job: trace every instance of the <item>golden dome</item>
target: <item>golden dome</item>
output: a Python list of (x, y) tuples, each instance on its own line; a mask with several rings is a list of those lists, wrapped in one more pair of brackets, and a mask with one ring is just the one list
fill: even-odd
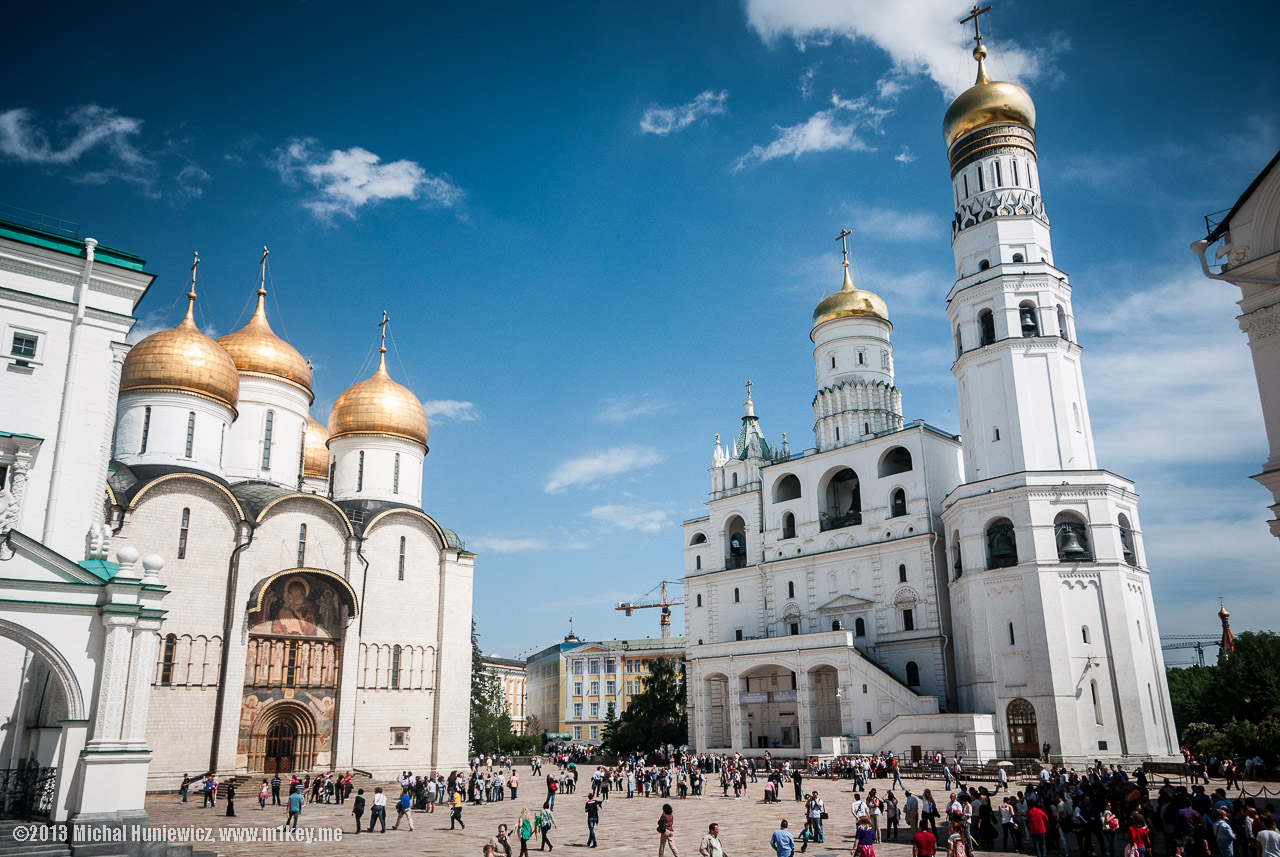
[(1036, 116), (1034, 104), (1028, 93), (1018, 85), (1008, 82), (990, 80), (985, 69), (986, 50), (980, 43), (974, 50), (974, 56), (978, 63), (976, 84), (960, 94), (949, 107), (944, 118), (944, 135), (948, 149), (961, 137), (976, 128), (990, 124), (1018, 124), (1034, 129)]
[(306, 360), (290, 345), (272, 331), (265, 314), (265, 288), (260, 287), (257, 292), (257, 306), (249, 322), (239, 330), (221, 337), (217, 341), (232, 358), (239, 372), (274, 376), (304, 389), (312, 400), (312, 371)]
[(348, 388), (338, 397), (330, 413), (328, 426), (331, 438), (357, 434), (381, 434), (408, 439), (427, 447), (428, 423), (422, 404), (412, 392), (389, 377), (385, 367), (385, 347), (380, 347), (380, 365), (371, 377)]
[(328, 429), (308, 415), (308, 419), (304, 436), (304, 453), (303, 476), (327, 478), (329, 474), (329, 456), (327, 448), (327, 442), (330, 436)]
[(840, 290), (824, 298), (815, 309), (813, 315), (813, 329), (830, 320), (849, 317), (874, 317), (889, 321), (887, 306), (883, 299), (874, 293), (856, 288), (852, 281), (846, 260), (843, 286)]
[(133, 347), (123, 361), (119, 389), (121, 393), (141, 390), (185, 392), (211, 399), (226, 405), (234, 411), (238, 403), (239, 379), (234, 361), (220, 345), (197, 328), (193, 318), (193, 310), (196, 294), (194, 289), (188, 293), (189, 303), (185, 317), (176, 327), (151, 334)]

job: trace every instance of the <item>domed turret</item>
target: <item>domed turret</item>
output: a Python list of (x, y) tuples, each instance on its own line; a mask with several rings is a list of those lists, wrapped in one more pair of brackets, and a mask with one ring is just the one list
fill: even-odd
[(239, 396), (239, 379), (234, 361), (220, 345), (197, 328), (193, 316), (196, 294), (193, 284), (185, 317), (176, 327), (151, 334), (133, 347), (123, 361), (119, 389), (121, 394), (139, 391), (178, 392), (209, 398), (235, 411)]
[(380, 360), (377, 370), (370, 378), (352, 385), (339, 396), (330, 412), (328, 427), (332, 439), (360, 434), (385, 435), (412, 440), (426, 449), (429, 429), (426, 415), (421, 403), (411, 391), (391, 379), (385, 367), (385, 346), (380, 349)]
[(959, 95), (951, 104), (944, 116), (944, 135), (948, 149), (964, 134), (981, 127), (993, 124), (1015, 124), (1034, 130), (1036, 115), (1034, 104), (1028, 93), (1015, 83), (991, 80), (985, 68), (986, 48), (980, 43), (974, 47), (973, 56), (978, 62), (977, 78), (974, 85)]
[(328, 478), (329, 459), (327, 445), (330, 435), (327, 428), (312, 418), (308, 417), (304, 438), (304, 450), (303, 477)]
[(253, 315), (247, 324), (239, 330), (221, 337), (217, 341), (231, 357), (239, 373), (273, 376), (305, 389), (309, 399), (313, 399), (312, 390), (312, 369), (299, 352), (273, 332), (266, 318), (265, 309), (265, 288), (260, 286), (257, 292), (257, 304)]
[(830, 320), (854, 317), (874, 317), (885, 321), (889, 320), (887, 306), (883, 299), (871, 292), (856, 288), (851, 278), (847, 261), (845, 265), (844, 281), (841, 289), (825, 298), (818, 304), (813, 313), (813, 329)]

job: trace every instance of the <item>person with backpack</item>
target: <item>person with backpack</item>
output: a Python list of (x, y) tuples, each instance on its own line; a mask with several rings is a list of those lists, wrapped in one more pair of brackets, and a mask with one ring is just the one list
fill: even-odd
[(662, 813), (657, 824), (657, 829), (660, 839), (658, 857), (663, 857), (664, 851), (669, 849), (673, 857), (680, 857), (674, 842), (674, 830), (673, 811), (670, 804), (663, 804)]
[(557, 827), (554, 820), (552, 810), (548, 808), (541, 811), (537, 817), (537, 825), (541, 836), (541, 840), (539, 850), (553, 850), (553, 846), (549, 839), (549, 832)]
[(353, 809), (352, 813), (355, 818), (355, 834), (361, 833), (362, 819), (365, 810), (366, 802), (363, 789), (359, 789), (353, 803)]
[(396, 831), (402, 819), (407, 819), (410, 832), (414, 831), (414, 825), (410, 811), (411, 807), (412, 799), (409, 788), (402, 786), (402, 792), (397, 803), (397, 815), (395, 824), (391, 828)]
[(585, 808), (589, 833), (587, 847), (593, 848), (597, 847), (597, 843), (595, 829), (599, 819), (599, 813), (600, 801), (593, 796), (589, 796), (588, 800), (586, 801)]

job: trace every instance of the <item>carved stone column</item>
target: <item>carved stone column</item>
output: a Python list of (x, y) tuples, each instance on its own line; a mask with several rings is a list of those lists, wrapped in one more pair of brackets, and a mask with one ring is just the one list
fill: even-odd
[(132, 652), (127, 679), (128, 690), (123, 715), (122, 741), (134, 749), (146, 749), (146, 733), (151, 679), (155, 668), (157, 632), (162, 624), (159, 619), (140, 619), (132, 631)]
[(742, 706), (740, 700), (741, 689), (740, 685), (741, 681), (736, 670), (731, 668), (729, 672), (728, 691), (726, 703), (729, 707), (732, 750), (739, 751), (745, 748), (746, 738), (742, 715)]
[(93, 732), (89, 745), (90, 749), (99, 750), (120, 749), (129, 684), (130, 663), (133, 645), (133, 631), (137, 621), (136, 615), (106, 613), (101, 618), (107, 630), (103, 648), (103, 659), (100, 684), (98, 690)]
[(809, 676), (802, 665), (797, 665), (797, 708), (799, 741), (801, 754), (807, 756), (813, 753), (812, 740), (813, 733), (812, 706), (810, 698)]

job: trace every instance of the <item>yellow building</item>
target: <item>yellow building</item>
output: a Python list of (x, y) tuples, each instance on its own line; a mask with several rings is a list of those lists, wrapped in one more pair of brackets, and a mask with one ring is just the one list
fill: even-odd
[(512, 732), (517, 735), (525, 733), (526, 717), (527, 667), (524, 661), (493, 656), (484, 656), (483, 665), (497, 675), (503, 690), (504, 710), (512, 721)]
[(527, 661), (530, 713), (537, 715), (542, 731), (569, 736), (570, 741), (591, 744), (599, 743), (610, 705), (620, 717), (634, 696), (640, 693), (655, 660), (683, 659), (685, 642), (684, 638), (623, 640), (584, 642), (571, 635), (565, 640), (534, 655)]

